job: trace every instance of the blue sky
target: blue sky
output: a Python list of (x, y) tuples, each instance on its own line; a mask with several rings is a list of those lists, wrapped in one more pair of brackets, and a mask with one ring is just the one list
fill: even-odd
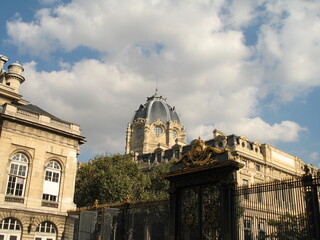
[(270, 144), (301, 158), (306, 162), (319, 167), (320, 153), (319, 125), (320, 79), (320, 5), (318, 1), (289, 0), (285, 1), (221, 0), (186, 1), (98, 0), (32, 0), (28, 1), (14, 0), (3, 4), (0, 10), (1, 54), (9, 57), (9, 63), (18, 61), (24, 65), (26, 80), (20, 91), (24, 98), (63, 119), (80, 124), (88, 142), (81, 148), (80, 161), (86, 161), (97, 153), (124, 153), (126, 127), (138, 106), (154, 93), (158, 74), (160, 93), (167, 98), (170, 105), (175, 106), (187, 131), (189, 141), (199, 136), (205, 139), (211, 138), (213, 129), (217, 128), (227, 134), (245, 135), (252, 141)]

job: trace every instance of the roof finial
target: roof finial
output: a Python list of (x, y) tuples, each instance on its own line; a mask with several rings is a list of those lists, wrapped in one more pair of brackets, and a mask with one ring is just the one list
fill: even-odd
[(155, 96), (159, 95), (158, 94), (158, 74), (157, 72), (156, 85)]

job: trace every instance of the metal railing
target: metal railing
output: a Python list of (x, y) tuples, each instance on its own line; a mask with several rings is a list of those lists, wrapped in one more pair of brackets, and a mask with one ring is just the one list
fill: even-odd
[(290, 240), (320, 240), (319, 234), (320, 224), (319, 202), (320, 178), (313, 178), (310, 176), (305, 176), (299, 179), (255, 185), (251, 187), (240, 187), (235, 190), (239, 205), (237, 209), (238, 223), (238, 239), (243, 240), (263, 240), (267, 239)]

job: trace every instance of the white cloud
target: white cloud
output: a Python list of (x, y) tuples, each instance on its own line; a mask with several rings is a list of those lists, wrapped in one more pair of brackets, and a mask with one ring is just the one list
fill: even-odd
[(299, 136), (302, 131), (306, 131), (307, 129), (300, 126), (296, 123), (291, 121), (283, 121), (283, 122), (271, 125), (265, 122), (261, 118), (258, 117), (254, 118), (246, 118), (236, 119), (233, 121), (230, 119), (226, 121), (218, 122), (214, 125), (201, 125), (189, 131), (189, 136), (190, 140), (197, 138), (199, 136), (204, 139), (208, 139), (213, 137), (213, 130), (217, 128), (217, 129), (221, 130), (226, 134), (234, 134), (241, 136), (249, 136), (251, 141), (258, 141), (262, 143), (276, 144), (278, 142), (289, 142), (298, 140)]
[(312, 152), (310, 155), (310, 159), (314, 162), (319, 160), (319, 157), (320, 153), (318, 152)]
[(317, 63), (320, 61), (320, 19), (318, 15), (320, 8), (320, 4), (316, 1), (271, 1), (266, 4), (269, 21), (264, 22), (260, 30), (259, 41), (257, 48), (258, 53), (261, 58), (261, 64), (265, 67), (266, 84), (273, 89), (280, 100), (291, 101), (297, 96), (304, 94), (312, 88), (320, 85), (320, 70)]
[[(158, 72), (160, 92), (168, 98), (168, 103), (176, 106), (189, 133), (189, 139), (204, 135), (211, 138), (212, 130), (216, 127), (223, 131), (240, 135), (247, 135), (250, 139), (264, 142), (297, 141), (304, 128), (297, 123), (285, 119), (279, 123), (268, 123), (259, 117), (262, 110), (260, 104), (266, 96), (275, 96), (280, 101), (288, 101), (320, 85), (320, 71), (318, 65), (320, 58), (320, 21), (318, 15), (320, 4), (310, 1), (270, 1), (266, 2), (249, 0), (240, 1), (150, 1), (74, 0), (68, 4), (39, 10), (30, 23), (18, 18), (7, 23), (7, 30), (11, 40), (21, 51), (39, 56), (49, 56), (53, 52), (70, 52), (79, 47), (85, 47), (97, 51), (102, 57), (98, 59), (76, 60), (71, 64), (59, 56), (60, 70), (50, 72), (38, 71), (34, 62), (25, 64), (27, 82), (23, 84), (23, 94), (33, 102), (67, 120), (79, 123), (88, 139), (86, 146), (94, 151), (122, 151), (124, 147), (126, 125), (130, 120), (134, 111), (155, 88), (155, 77)], [(260, 26), (257, 30), (257, 45), (250, 47), (245, 45), (245, 34), (242, 29), (260, 21)]]
[(320, 153), (318, 152), (312, 152), (308, 157), (308, 162), (311, 162), (315, 167), (320, 168)]
[(116, 66), (107, 64), (96, 60), (85, 60), (75, 64), (70, 70), (65, 70), (49, 72), (37, 72), (35, 63), (33, 62), (24, 64), (26, 80), (26, 83), (22, 85), (22, 90), (25, 96), (33, 103), (55, 115), (69, 121), (75, 122), (80, 125), (88, 141), (88, 147), (93, 151), (99, 152), (110, 151), (117, 151), (121, 152), (124, 148), (124, 137), (126, 126), (139, 102), (138, 94), (133, 89), (137, 86), (144, 86), (142, 92), (151, 87), (149, 83), (144, 81), (140, 76), (128, 71), (123, 71)]

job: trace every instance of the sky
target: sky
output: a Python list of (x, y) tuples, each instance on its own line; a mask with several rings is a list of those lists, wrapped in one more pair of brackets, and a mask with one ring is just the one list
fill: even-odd
[(176, 108), (186, 129), (188, 142), (200, 136), (204, 140), (212, 138), (214, 128), (226, 133), (247, 136), (249, 140), (270, 144), (320, 168), (320, 108), (320, 2), (309, 0), (271, 0), (267, 1), (251, 0), (174, 0), (89, 0), (13, 0), (3, 2), (0, 9), (0, 54), (10, 57), (8, 64), (18, 61), (23, 65), (26, 80), (21, 87), (23, 98), (62, 119), (79, 124), (87, 141), (81, 148), (79, 161), (87, 161), (99, 153), (124, 153), (126, 128), (138, 107), (154, 94), (157, 86), (161, 95), (167, 98), (167, 103)]

